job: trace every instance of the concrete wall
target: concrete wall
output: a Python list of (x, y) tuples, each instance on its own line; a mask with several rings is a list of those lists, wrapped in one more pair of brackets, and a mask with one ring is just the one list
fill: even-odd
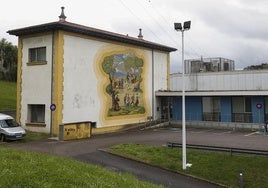
[[(227, 72), (207, 73), (185, 74), (185, 89), (188, 91), (259, 91), (268, 90), (268, 70), (262, 70), (260, 71), (237, 71)], [(181, 74), (171, 74), (171, 91), (180, 91), (182, 87), (182, 79)]]
[[(21, 117), (20, 121), (23, 127), (25, 128), (28, 122), (27, 118), (28, 108), (28, 104), (45, 104), (45, 126), (38, 127), (34, 126), (27, 126), (27, 129), (31, 131), (50, 132), (50, 115), (51, 93), (51, 77), (52, 55), (52, 35), (42, 35), (44, 36), (39, 36), (28, 38), (22, 39), (22, 72), (21, 79), (22, 77), (21, 88), (22, 88), (21, 95), (21, 108), (20, 113), (21, 111)], [(47, 52), (46, 55), (47, 64), (39, 65), (28, 65), (28, 56), (29, 48), (36, 48), (38, 47), (46, 47)]]
[[(240, 130), (238, 129), (251, 130), (259, 130), (263, 131), (264, 129), (264, 125), (263, 123), (257, 124), (259, 123), (248, 123), (230, 122), (220, 122), (202, 121), (186, 121), (186, 127), (206, 128), (210, 128), (229, 129)], [(181, 121), (172, 121), (171, 124), (174, 125), (180, 125), (181, 127)]]
[[(63, 93), (63, 123), (68, 123), (86, 121), (95, 122), (98, 128), (128, 124), (138, 123), (154, 113), (156, 117), (161, 115), (157, 113), (155, 102), (156, 104), (157, 102), (154, 96), (155, 91), (164, 89), (166, 90), (168, 86), (168, 66), (169, 54), (162, 52), (144, 48), (139, 48), (122, 44), (114, 43), (103, 40), (96, 40), (95, 38), (64, 34), (64, 65), (63, 78), (64, 82)], [(118, 53), (133, 53), (144, 60), (142, 83), (142, 95), (146, 111), (144, 114), (124, 115), (111, 117), (107, 117), (107, 112), (111, 105), (105, 89), (109, 83), (108, 75), (104, 73), (101, 67), (104, 57)], [(123, 99), (119, 101), (122, 103)]]
[(66, 35), (64, 35), (64, 70), (63, 75), (64, 79), (63, 98), (63, 118), (62, 123), (67, 123), (89, 121), (98, 121), (98, 114), (100, 110), (100, 100), (98, 96), (97, 89), (97, 80), (94, 69), (94, 57), (100, 47), (105, 44), (99, 42), (82, 38)]
[(168, 63), (169, 59), (169, 55), (166, 53), (161, 52), (157, 51), (153, 51), (153, 59), (151, 59), (151, 64), (149, 70), (153, 69), (154, 70), (153, 74), (149, 80), (147, 87), (151, 93), (150, 102), (152, 110), (152, 114), (150, 114), (151, 117), (152, 115), (154, 119), (160, 119), (161, 117), (161, 112), (160, 110), (156, 111), (158, 106), (158, 109), (161, 108), (160, 98), (158, 101), (155, 95), (155, 91), (162, 90), (167, 90), (168, 88), (168, 80), (169, 68)]

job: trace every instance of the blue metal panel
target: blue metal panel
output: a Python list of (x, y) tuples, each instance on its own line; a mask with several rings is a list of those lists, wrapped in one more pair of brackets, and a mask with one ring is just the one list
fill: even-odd
[(202, 121), (202, 97), (198, 97), (198, 96), (196, 97), (186, 97), (185, 106), (186, 120)]
[[(202, 121), (202, 97), (185, 97), (185, 110), (186, 120), (193, 120)], [(173, 97), (172, 101), (173, 105), (172, 114), (173, 112), (173, 119), (178, 120), (182, 120), (182, 98), (180, 97)]]
[(172, 100), (172, 107), (173, 119), (178, 120), (182, 120), (182, 97), (173, 97)]
[[(264, 98), (263, 96), (254, 96), (251, 98), (252, 108), (252, 114), (253, 118), (252, 116), (253, 123), (264, 123), (264, 110), (265, 112), (264, 107), (265, 107)], [(257, 106), (259, 107), (260, 104), (262, 108), (257, 108)]]
[[(202, 121), (202, 97), (186, 97), (185, 104), (186, 121), (187, 120), (193, 120)], [(252, 108), (251, 106), (252, 112), (252, 122), (255, 123), (264, 123), (265, 119), (265, 104), (264, 97), (262, 96), (254, 96), (251, 98)], [(221, 99), (221, 122), (232, 122), (232, 97), (228, 96), (222, 96)], [(173, 110), (172, 108), (173, 115), (173, 119), (177, 120), (181, 120), (182, 118), (182, 98), (180, 97), (174, 97), (172, 98), (173, 106)], [(259, 103), (262, 107), (260, 109), (256, 108)]]
[(225, 97), (221, 97), (221, 122), (231, 122), (232, 120), (232, 98), (228, 96), (223, 96)]

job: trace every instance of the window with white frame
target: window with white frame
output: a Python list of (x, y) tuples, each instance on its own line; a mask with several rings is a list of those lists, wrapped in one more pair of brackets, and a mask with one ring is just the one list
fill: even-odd
[(235, 122), (243, 122), (248, 123), (252, 122), (252, 106), (251, 97), (247, 96), (243, 97), (235, 96), (237, 97), (232, 97), (232, 121)]
[(221, 116), (220, 112), (221, 110), (220, 97), (202, 97), (202, 102), (203, 116), (203, 120), (206, 121), (220, 121)]
[(45, 105), (43, 104), (29, 104), (28, 107), (28, 122), (31, 123), (45, 123)]
[(28, 56), (29, 60), (28, 61), (30, 62), (28, 63), (42, 62), (46, 62), (46, 47), (40, 47), (36, 48), (30, 48), (29, 51), (29, 58)]
[(251, 97), (232, 97), (232, 112), (235, 113), (250, 113), (252, 112), (251, 105)]

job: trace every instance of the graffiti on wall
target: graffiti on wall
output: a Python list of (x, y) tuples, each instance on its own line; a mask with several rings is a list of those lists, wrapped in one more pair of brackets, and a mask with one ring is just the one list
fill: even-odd
[(123, 54), (116, 54), (110, 55), (105, 57), (102, 63), (102, 69), (107, 75), (107, 80), (108, 84), (105, 91), (108, 94), (109, 98), (108, 102), (109, 108), (107, 116), (109, 117), (116, 116), (138, 114), (144, 114), (145, 112), (143, 97), (143, 90), (142, 86), (143, 78), (142, 76), (144, 63), (142, 58), (137, 57), (134, 53), (125, 53)]

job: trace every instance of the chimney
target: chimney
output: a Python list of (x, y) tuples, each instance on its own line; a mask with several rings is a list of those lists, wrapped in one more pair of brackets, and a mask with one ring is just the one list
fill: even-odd
[(139, 32), (138, 38), (140, 39), (143, 39), (142, 30), (140, 27)]
[(58, 20), (64, 22), (66, 18), (65, 14), (64, 13), (64, 7), (61, 7), (61, 15), (59, 17), (60, 20)]

